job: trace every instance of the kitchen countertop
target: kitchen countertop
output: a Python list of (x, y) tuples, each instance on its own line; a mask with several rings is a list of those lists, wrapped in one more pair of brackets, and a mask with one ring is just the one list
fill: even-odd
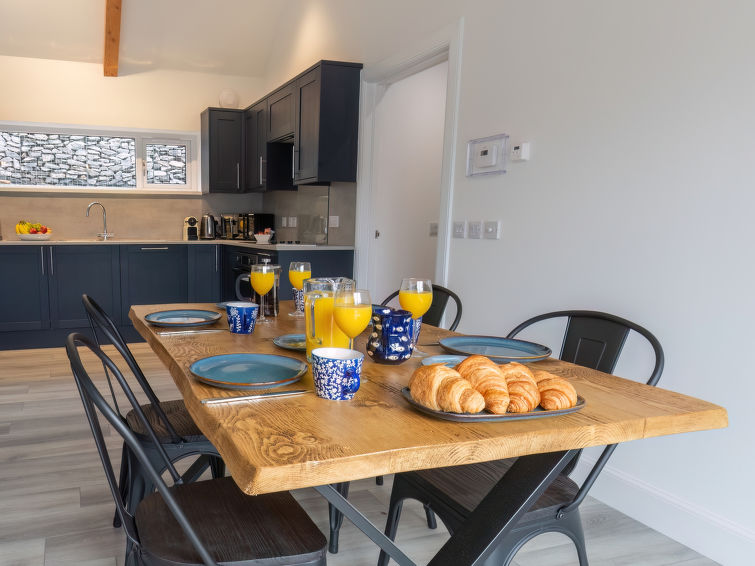
[(91, 239), (87, 240), (82, 239), (64, 240), (46, 240), (24, 241), (12, 239), (14, 240), (0, 240), (0, 245), (105, 245), (154, 244), (186, 244), (193, 245), (216, 244), (244, 247), (253, 249), (278, 251), (301, 250), (321, 251), (342, 250), (354, 250), (354, 246), (304, 244), (260, 244), (243, 240), (227, 240), (223, 239), (209, 240), (195, 240), (191, 241), (177, 240), (133, 239), (116, 239), (104, 241)]

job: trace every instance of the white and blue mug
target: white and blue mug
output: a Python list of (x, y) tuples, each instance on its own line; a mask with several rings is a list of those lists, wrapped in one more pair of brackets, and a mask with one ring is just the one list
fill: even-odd
[(226, 303), (226, 308), (227, 316), (230, 332), (240, 334), (252, 334), (254, 330), (259, 311), (259, 306), (255, 303), (243, 301), (231, 302)]
[(312, 371), (316, 393), (320, 397), (332, 400), (349, 400), (353, 398), (360, 385), (360, 378), (364, 354), (355, 350), (340, 348), (317, 348), (312, 351)]

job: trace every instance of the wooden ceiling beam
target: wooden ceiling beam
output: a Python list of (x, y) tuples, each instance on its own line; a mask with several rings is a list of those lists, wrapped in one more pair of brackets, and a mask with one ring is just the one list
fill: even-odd
[(114, 77), (118, 76), (119, 49), (121, 18), (121, 4), (122, 0), (106, 0), (105, 25), (105, 37), (103, 67), (104, 67), (104, 76)]

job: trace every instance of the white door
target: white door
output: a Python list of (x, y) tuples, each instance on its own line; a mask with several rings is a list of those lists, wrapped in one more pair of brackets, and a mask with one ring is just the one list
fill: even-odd
[(430, 236), (432, 222), (437, 225), (439, 219), (448, 65), (445, 61), (390, 84), (381, 94), (375, 106), (372, 175), (372, 215), (374, 232), (369, 261), (374, 280), (371, 290), (373, 302), (378, 303), (398, 288), (403, 277), (434, 278), (437, 252), (437, 236)]

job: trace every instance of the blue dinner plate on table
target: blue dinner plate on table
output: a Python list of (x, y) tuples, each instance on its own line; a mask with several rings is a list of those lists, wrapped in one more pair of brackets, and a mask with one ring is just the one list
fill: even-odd
[(468, 356), (454, 355), (434, 355), (428, 357), (422, 358), (421, 363), (423, 365), (431, 365), (441, 363), (449, 367), (453, 368), (464, 360)]
[(192, 309), (179, 309), (175, 310), (169, 310), (150, 313), (145, 316), (145, 320), (155, 326), (170, 327), (188, 327), (212, 324), (220, 319), (222, 315), (218, 312), (212, 311)]
[(289, 334), (280, 336), (273, 339), (273, 343), (278, 346), (285, 349), (297, 351), (305, 351), (306, 349), (305, 334)]
[(190, 371), (201, 381), (218, 387), (230, 389), (249, 389), (272, 388), (290, 384), (298, 381), (307, 370), (307, 364), (300, 360), (284, 356), (269, 354), (263, 354), (242, 353), (240, 354), (224, 354), (201, 359), (191, 364)]
[(453, 354), (466, 356), (476, 354), (485, 356), (497, 363), (505, 363), (513, 361), (522, 363), (538, 361), (549, 357), (552, 352), (550, 348), (536, 343), (520, 340), (489, 336), (453, 336), (440, 339), (439, 342), (442, 348)]

